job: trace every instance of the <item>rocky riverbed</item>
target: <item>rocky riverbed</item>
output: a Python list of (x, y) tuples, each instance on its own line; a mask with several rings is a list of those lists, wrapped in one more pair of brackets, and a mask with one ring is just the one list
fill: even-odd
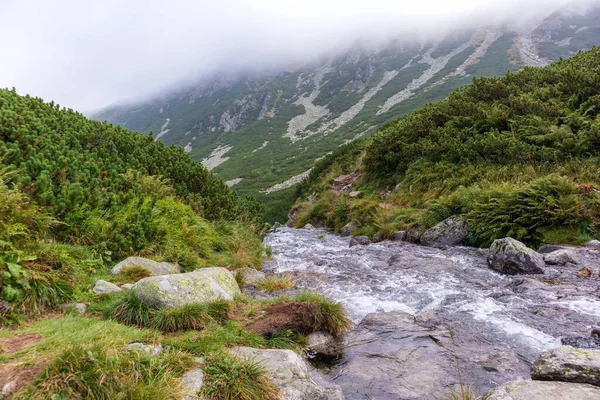
[[(328, 380), (341, 386), (346, 399), (411, 399), (446, 398), (462, 384), (480, 395), (506, 382), (530, 379), (531, 364), (540, 353), (566, 344), (594, 349), (599, 342), (590, 335), (600, 319), (600, 251), (592, 248), (575, 248), (578, 264), (546, 265), (542, 274), (506, 276), (490, 269), (487, 264), (488, 250), (463, 247), (434, 248), (403, 242), (387, 242), (349, 247), (349, 239), (329, 234), (322, 230), (281, 228), (264, 239), (273, 252), (273, 259), (264, 265), (267, 272), (290, 274), (296, 281), (296, 287), (314, 289), (344, 304), (355, 326), (345, 339), (344, 355), (325, 372)], [(582, 268), (587, 268), (592, 277), (579, 277)]]

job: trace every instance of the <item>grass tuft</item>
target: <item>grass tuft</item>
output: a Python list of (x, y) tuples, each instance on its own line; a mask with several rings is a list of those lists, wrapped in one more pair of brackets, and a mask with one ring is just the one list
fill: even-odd
[(210, 321), (211, 318), (207, 312), (207, 307), (201, 304), (191, 304), (180, 307), (169, 309), (162, 309), (155, 312), (152, 319), (152, 326), (157, 329), (164, 332), (171, 332), (193, 330), (201, 330), (205, 328)]
[(264, 279), (257, 282), (257, 288), (263, 291), (270, 293), (279, 290), (287, 289), (292, 287), (295, 285), (295, 281), (290, 278), (286, 276), (281, 277), (272, 277)]
[(335, 336), (342, 334), (350, 328), (351, 323), (342, 304), (329, 299), (317, 293), (308, 291), (303, 291), (293, 297), (293, 301), (311, 303), (317, 306), (316, 324), (315, 331), (323, 330)]
[(111, 279), (112, 283), (117, 285), (121, 285), (129, 283), (135, 283), (140, 280), (147, 277), (153, 276), (154, 275), (144, 268), (140, 266), (133, 265), (128, 267), (123, 268), (118, 274)]
[(110, 313), (110, 317), (115, 320), (122, 323), (139, 327), (148, 327), (156, 311), (155, 309), (150, 307), (144, 303), (137, 297), (133, 291), (128, 291), (124, 296), (120, 298), (118, 302), (114, 303), (114, 308)]

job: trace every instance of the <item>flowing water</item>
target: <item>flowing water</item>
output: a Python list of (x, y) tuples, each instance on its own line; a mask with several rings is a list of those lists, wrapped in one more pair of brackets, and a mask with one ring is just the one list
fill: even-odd
[[(403, 312), (412, 316), (415, 322), (432, 329), (450, 330), (453, 343), (460, 345), (464, 359), (471, 362), (469, 354), (510, 354), (503, 360), (493, 360), (477, 378), (483, 381), (479, 386), (486, 389), (502, 381), (518, 378), (527, 378), (530, 363), (539, 352), (561, 345), (561, 340), (577, 337), (587, 338), (600, 319), (600, 282), (593, 278), (577, 278), (577, 271), (585, 265), (594, 271), (593, 277), (598, 277), (600, 266), (600, 251), (579, 248), (580, 265), (563, 267), (547, 267), (543, 276), (504, 276), (488, 268), (486, 262), (487, 250), (462, 247), (438, 249), (402, 242), (384, 242), (362, 246), (349, 247), (349, 239), (329, 234), (320, 230), (282, 228), (266, 237), (265, 243), (273, 248), (273, 259), (264, 266), (267, 272), (292, 274), (297, 281), (297, 287), (316, 290), (344, 304), (353, 322), (357, 325), (367, 315), (372, 313)], [(331, 377), (340, 382), (348, 398), (402, 398), (390, 389), (389, 395), (373, 395), (377, 389), (354, 389), (348, 394), (343, 366), (352, 362), (351, 357), (359, 357), (350, 350), (341, 366), (333, 369)], [(387, 339), (378, 336), (380, 353), (385, 353)], [(493, 376), (486, 376), (488, 369), (493, 372)], [(350, 338), (349, 348), (356, 346)], [(387, 354), (377, 354), (384, 359)]]

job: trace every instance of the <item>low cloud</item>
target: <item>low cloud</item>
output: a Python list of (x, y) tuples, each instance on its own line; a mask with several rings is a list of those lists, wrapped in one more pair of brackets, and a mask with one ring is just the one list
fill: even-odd
[(3, 39), (4, 55), (0, 68), (0, 87), (16, 87), (20, 93), (27, 93), (84, 111), (133, 98), (141, 99), (152, 95), (178, 82), (188, 81), (221, 68), (236, 70), (245, 69), (276, 68), (306, 61), (348, 46), (359, 38), (367, 42), (378, 43), (394, 36), (421, 40), (442, 35), (453, 29), (491, 24), (522, 24), (546, 15), (562, 6), (576, 4), (582, 7), (599, 1), (531, 0), (445, 0), (402, 1), (398, 0), (308, 0), (293, 2), (273, 0), (226, 0), (212, 1), (174, 0), (170, 1), (108, 0), (97, 2), (66, 0), (3, 0), (0, 5), (0, 35)]

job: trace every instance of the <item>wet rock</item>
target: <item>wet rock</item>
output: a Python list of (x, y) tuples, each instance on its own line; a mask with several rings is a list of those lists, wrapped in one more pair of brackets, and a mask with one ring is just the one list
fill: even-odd
[(340, 388), (334, 385), (327, 386), (321, 385), (317, 385), (311, 377), (308, 369), (304, 361), (294, 352), (290, 350), (275, 350), (273, 349), (263, 350), (246, 347), (238, 347), (230, 350), (231, 354), (239, 358), (251, 360), (262, 365), (266, 371), (267, 375), (274, 385), (280, 389), (282, 397), (287, 400), (343, 400), (344, 396)]
[(406, 232), (406, 241), (412, 243), (418, 243), (420, 239), (420, 228), (418, 227), (413, 227)]
[(507, 286), (515, 293), (520, 294), (529, 293), (535, 291), (545, 290), (547, 285), (544, 283), (537, 280), (523, 277), (521, 278), (517, 278), (511, 281)]
[(460, 219), (456, 215), (443, 221), (424, 232), (420, 239), (420, 243), (427, 246), (439, 247), (450, 246), (465, 245), (467, 242), (469, 231), (467, 222)]
[(583, 267), (585, 268), (581, 268), (577, 273), (577, 276), (580, 278), (591, 278), (593, 273), (592, 270), (586, 267)]
[(87, 309), (87, 304), (83, 303), (66, 303), (68, 304), (63, 304), (59, 307), (63, 312), (74, 313), (75, 313), (81, 316), (84, 315)]
[(324, 332), (314, 332), (307, 336), (307, 351), (310, 357), (323, 358), (337, 358), (343, 354), (343, 349), (344, 345), (342, 340)]
[(197, 368), (184, 373), (182, 380), (182, 392), (183, 400), (195, 400), (199, 399), (198, 394), (202, 388), (204, 380), (204, 375), (202, 369)]
[[(347, 335), (343, 358), (332, 372), (335, 382), (340, 385), (346, 395), (352, 394), (352, 399), (441, 399), (450, 398), (451, 388), (460, 381), (456, 367), (457, 361), (472, 374), (477, 367), (473, 363), (467, 367), (465, 359), (460, 360), (460, 352), (455, 352), (451, 333), (446, 329), (431, 325), (417, 323), (412, 315), (401, 312), (368, 314), (356, 328)], [(485, 361), (469, 349), (466, 355), (485, 365)], [(503, 370), (497, 363), (485, 367), (496, 370)], [(486, 379), (472, 378), (480, 383)]]
[(545, 352), (539, 355), (534, 362), (531, 373), (532, 379), (537, 380), (562, 381), (576, 383), (585, 383), (600, 386), (600, 351), (596, 350), (579, 349), (568, 347), (560, 347)]
[(529, 248), (522, 243), (512, 238), (496, 239), (489, 250), (488, 261), (488, 266), (493, 269), (504, 274), (510, 275), (525, 274), (544, 274), (543, 268), (545, 263), (542, 255)]
[(257, 285), (255, 284), (262, 280), (267, 278), (264, 272), (251, 268), (245, 267), (247, 268), (238, 269), (236, 272), (243, 275), (244, 280), (244, 284), (249, 285)]
[(114, 293), (121, 291), (121, 289), (116, 285), (110, 282), (108, 282), (104, 280), (97, 280), (92, 290), (93, 292), (99, 295)]
[(189, 273), (166, 275), (145, 278), (137, 282), (131, 289), (144, 303), (157, 308), (170, 308), (182, 306), (187, 304), (211, 302), (220, 299), (231, 300), (241, 293), (238, 285), (232, 273), (224, 268), (203, 268)]
[(585, 247), (593, 249), (597, 249), (600, 250), (600, 241), (596, 240), (590, 240), (584, 244), (584, 248)]
[(349, 243), (349, 247), (352, 247), (358, 245), (367, 245), (371, 243), (370, 239), (366, 236), (356, 236), (351, 239)]
[(569, 247), (560, 245), (546, 244), (541, 246), (538, 250), (539, 253), (546, 254), (551, 253), (558, 250), (563, 250), (571, 248)]
[(379, 243), (384, 241), (384, 240), (383, 236), (382, 236), (378, 234), (374, 235), (374, 236), (372, 240), (372, 243)]
[(276, 221), (271, 227), (269, 231), (270, 232), (275, 232), (282, 227), (281, 223), (280, 223)]
[(565, 265), (569, 263), (574, 264), (579, 264), (579, 258), (574, 250), (566, 249), (560, 249), (545, 255), (544, 259), (547, 264), (554, 265)]
[(153, 275), (160, 275), (175, 274), (180, 272), (179, 266), (175, 264), (167, 262), (158, 262), (148, 259), (140, 257), (130, 257), (116, 264), (109, 273), (115, 275), (130, 267), (140, 267)]
[(357, 230), (359, 228), (352, 222), (351, 222), (342, 227), (340, 231), (341, 236), (346, 237), (351, 235), (353, 231)]
[(407, 237), (407, 232), (405, 231), (398, 231), (392, 234), (391, 241), (405, 241)]
[(559, 382), (546, 382), (522, 380), (505, 383), (490, 391), (484, 398), (487, 400), (596, 400), (600, 398), (600, 389), (594, 386), (583, 384), (578, 384)]
[(561, 338), (561, 344), (565, 346), (570, 346), (576, 348), (589, 349), (593, 349), (597, 350), (600, 349), (600, 339), (592, 336), (590, 337), (569, 337)]
[(310, 224), (306, 224), (303, 228), (304, 229), (310, 230), (314, 230), (315, 228), (314, 226)]
[(591, 337), (596, 339), (600, 339), (600, 329), (597, 328), (593, 328), (591, 333)]
[(363, 196), (362, 192), (360, 191), (352, 191), (349, 193), (349, 197), (354, 198), (362, 198)]
[(163, 351), (163, 347), (160, 345), (153, 345), (145, 344), (141, 342), (134, 342), (125, 346), (125, 349), (133, 351), (153, 357), (159, 356)]

